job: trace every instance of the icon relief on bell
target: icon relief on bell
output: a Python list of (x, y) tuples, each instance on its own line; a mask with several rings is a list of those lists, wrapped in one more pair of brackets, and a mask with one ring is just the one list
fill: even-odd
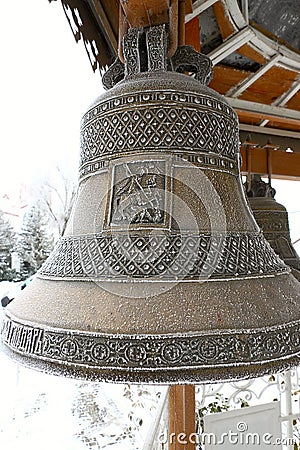
[(165, 173), (165, 161), (139, 161), (135, 162), (116, 165), (114, 169), (109, 225), (114, 226), (128, 224), (164, 224), (166, 220), (165, 190), (166, 186)]

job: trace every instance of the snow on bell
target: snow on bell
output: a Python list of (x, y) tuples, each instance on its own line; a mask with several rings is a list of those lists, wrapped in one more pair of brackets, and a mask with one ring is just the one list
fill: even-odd
[[(66, 231), (33, 282), (6, 308), (3, 340), (5, 349), (18, 360), (41, 370), (89, 379), (128, 382), (194, 383), (253, 377), (296, 365), (299, 359), (300, 285), (280, 258), (276, 255), (258, 227), (246, 201), (240, 175), (239, 137), (237, 116), (221, 95), (206, 87), (212, 75), (211, 61), (188, 46), (180, 46), (170, 60), (166, 55), (166, 33), (163, 25), (146, 29), (131, 29), (124, 38), (125, 65), (118, 59), (105, 75), (103, 81), (108, 91), (97, 99), (82, 118), (80, 178), (77, 201)], [(195, 77), (186, 76), (191, 71)]]
[(300, 281), (300, 259), (292, 244), (290, 234), (288, 216), (286, 208), (275, 200), (276, 191), (269, 184), (264, 182), (259, 175), (252, 175), (251, 182), (251, 188), (247, 193), (248, 199), (256, 221), (263, 232), (265, 237), (268, 241), (273, 249), (280, 257), (291, 269), (292, 274)]

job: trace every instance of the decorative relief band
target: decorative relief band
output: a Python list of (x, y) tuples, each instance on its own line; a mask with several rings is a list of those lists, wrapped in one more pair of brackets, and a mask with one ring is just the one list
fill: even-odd
[(104, 156), (116, 155), (133, 151), (194, 150), (214, 153), (235, 159), (238, 151), (238, 129), (236, 116), (229, 106), (215, 99), (204, 96), (182, 93), (149, 91), (141, 93), (123, 96), (98, 104), (83, 117), (81, 135), (81, 167), (94, 160)]
[(190, 368), (212, 368), (220, 366), (227, 367), (231, 365), (250, 365), (254, 362), (260, 362), (284, 359), (297, 355), (300, 351), (299, 321), (285, 325), (259, 329), (235, 331), (223, 331), (218, 333), (179, 335), (119, 335), (69, 331), (46, 327), (41, 328), (15, 320), (7, 315), (3, 331), (3, 341), (10, 348), (24, 355), (37, 359), (94, 369), (99, 371), (107, 369), (124, 370), (136, 370), (143, 371), (169, 369), (180, 370)]
[(237, 123), (237, 116), (234, 110), (226, 103), (210, 95), (174, 91), (169, 89), (164, 91), (154, 90), (145, 90), (128, 94), (119, 94), (116, 98), (112, 95), (106, 100), (98, 103), (85, 113), (82, 119), (81, 124), (82, 127), (94, 120), (96, 116), (100, 116), (104, 115), (108, 112), (114, 112), (123, 107), (144, 104), (150, 106), (155, 105), (157, 106), (161, 104), (162, 108), (165, 104), (180, 105), (184, 108), (188, 105), (192, 106), (213, 112), (217, 112), (221, 113), (236, 123)]
[(139, 47), (139, 43), (140, 37), (142, 30), (138, 28), (130, 28), (128, 33), (124, 35), (123, 39), (124, 45), (123, 44), (124, 57), (126, 61), (125, 68), (125, 76), (131, 76), (137, 73), (141, 73), (141, 65)]
[(102, 159), (97, 159), (88, 163), (81, 167), (80, 166), (79, 175), (79, 179), (85, 178), (89, 176), (102, 170), (108, 170), (109, 164), (109, 160), (108, 158), (104, 159), (100, 158)]
[[(172, 152), (173, 159), (173, 163), (175, 166), (186, 161), (201, 169), (208, 169), (231, 174), (235, 176), (239, 175), (238, 168), (238, 159), (236, 158), (235, 160), (212, 153), (197, 152)], [(81, 167), (79, 175), (80, 179), (85, 178), (102, 170), (108, 170), (110, 160), (124, 156), (123, 154), (119, 154), (109, 158), (107, 157), (97, 158), (94, 160), (87, 163)], [(171, 154), (166, 150), (163, 154), (167, 156)], [(133, 156), (129, 151), (125, 156)], [(146, 155), (149, 155), (149, 151), (147, 151)]]
[(264, 233), (282, 233), (284, 232), (289, 233), (289, 229), (288, 218), (287, 212), (270, 210), (252, 210), (255, 218), (262, 229)]
[(164, 24), (153, 27), (149, 27), (151, 28), (146, 32), (146, 40), (148, 63), (148, 72), (161, 71), (167, 71), (167, 35)]
[(87, 280), (104, 279), (118, 280), (122, 279), (127, 280), (169, 281), (182, 280), (218, 280), (243, 278), (255, 276), (265, 276), (289, 272), (289, 270), (274, 252), (261, 233), (236, 233), (212, 235), (208, 233), (197, 235), (163, 234), (122, 234), (115, 233), (111, 235), (89, 235), (74, 237), (64, 237), (60, 239), (50, 256), (39, 271), (39, 277)]

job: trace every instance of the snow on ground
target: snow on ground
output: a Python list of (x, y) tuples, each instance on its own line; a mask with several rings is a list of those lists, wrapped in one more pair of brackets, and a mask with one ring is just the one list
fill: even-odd
[[(138, 387), (79, 381), (44, 374), (19, 366), (7, 359), (4, 354), (0, 352), (0, 365), (1, 369), (0, 382), (0, 448), (7, 450), (40, 450), (43, 442), (42, 450), (67, 450), (102, 449), (108, 448), (114, 450), (141, 450), (149, 428), (154, 419), (158, 388), (146, 388), (144, 393), (142, 387)], [(129, 392), (130, 398), (125, 396)]]
[[(141, 450), (148, 431), (154, 419), (159, 394), (165, 388), (159, 387), (118, 385), (106, 383), (92, 383), (48, 375), (20, 366), (9, 360), (0, 348), (0, 449), (15, 450), (64, 450), (108, 449), (113, 450)], [(11, 288), (11, 283), (1, 282), (0, 287), (0, 298)], [(3, 311), (0, 307), (0, 328), (3, 317)]]
[(5, 281), (1, 281), (0, 284), (0, 301), (4, 296), (8, 295), (8, 296), (12, 295), (13, 297), (20, 289), (21, 284), (22, 286), (22, 282), (14, 283), (16, 282)]

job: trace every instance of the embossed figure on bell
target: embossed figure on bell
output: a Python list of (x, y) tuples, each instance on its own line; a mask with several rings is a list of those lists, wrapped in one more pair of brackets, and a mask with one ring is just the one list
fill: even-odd
[(290, 273), (290, 269), (276, 254), (261, 232), (246, 201), (240, 174), (238, 122), (236, 114), (221, 96), (206, 86), (212, 75), (212, 62), (189, 46), (181, 46), (168, 57), (168, 38), (164, 24), (150, 28), (130, 29), (124, 37), (124, 65), (119, 58), (104, 75), (103, 82), (107, 91), (94, 102), (83, 117), (81, 125), (81, 147), (80, 176), (77, 200), (66, 231), (32, 283), (5, 310), (6, 318), (2, 337), (7, 352), (18, 360), (39, 369), (88, 379), (127, 382), (194, 383), (254, 377), (290, 367), (299, 363), (300, 284)]
[(134, 224), (143, 224), (150, 223), (155, 224), (164, 222), (165, 212), (164, 196), (165, 184), (165, 171), (163, 161), (143, 161), (143, 163), (136, 162), (123, 164), (115, 167), (114, 175), (110, 217), (109, 225)]
[(280, 257), (291, 269), (293, 275), (300, 281), (300, 260), (291, 242), (289, 226), (288, 215), (286, 208), (275, 200), (276, 191), (269, 184), (264, 182), (259, 175), (252, 175), (251, 184), (251, 189), (247, 193), (248, 199), (255, 218), (258, 224), (262, 230), (266, 239), (267, 239), (273, 249)]

